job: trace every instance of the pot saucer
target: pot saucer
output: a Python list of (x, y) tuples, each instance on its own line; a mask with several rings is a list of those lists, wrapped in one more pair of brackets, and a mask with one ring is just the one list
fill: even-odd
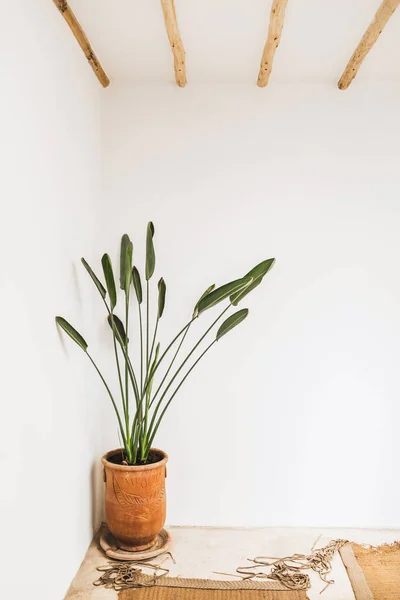
[(171, 542), (171, 535), (166, 529), (162, 529), (160, 533), (158, 534), (154, 543), (151, 547), (146, 550), (133, 552), (120, 549), (116, 540), (106, 525), (102, 527), (102, 529), (100, 536), (100, 546), (109, 558), (124, 561), (138, 561), (153, 558), (167, 551)]

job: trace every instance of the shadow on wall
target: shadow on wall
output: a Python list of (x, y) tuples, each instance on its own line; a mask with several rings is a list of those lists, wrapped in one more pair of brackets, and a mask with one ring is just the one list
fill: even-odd
[(103, 492), (103, 468), (99, 461), (95, 460), (92, 464), (91, 471), (91, 520), (93, 537), (97, 532), (103, 519), (103, 509), (104, 503)]

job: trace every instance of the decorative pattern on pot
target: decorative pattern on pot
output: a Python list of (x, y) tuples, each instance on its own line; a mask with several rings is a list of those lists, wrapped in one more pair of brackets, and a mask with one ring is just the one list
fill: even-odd
[(142, 477), (139, 483), (142, 491), (145, 490), (146, 494), (128, 492), (122, 489), (115, 472), (113, 475), (113, 486), (116, 500), (122, 510), (130, 516), (140, 520), (148, 520), (158, 509), (165, 495), (165, 491), (164, 478), (161, 472), (156, 472), (148, 479)]

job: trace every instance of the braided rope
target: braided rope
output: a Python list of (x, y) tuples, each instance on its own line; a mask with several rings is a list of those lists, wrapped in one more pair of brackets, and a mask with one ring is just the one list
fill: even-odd
[[(269, 579), (269, 589), (287, 589), (299, 591), (310, 589), (311, 583), (310, 576), (303, 571), (312, 570), (317, 573), (322, 581), (326, 584), (321, 593), (335, 581), (327, 578), (332, 569), (332, 558), (349, 541), (342, 539), (330, 541), (325, 547), (315, 549), (316, 542), (308, 555), (304, 554), (296, 554), (282, 558), (259, 556), (248, 560), (253, 564), (237, 568), (235, 576), (241, 578), (241, 582), (182, 579), (165, 577), (171, 570), (162, 566), (163, 559), (160, 564), (149, 563), (141, 561), (110, 563), (97, 569), (103, 573), (94, 583), (95, 586), (103, 586), (119, 591), (132, 588), (151, 587), (159, 584), (169, 587), (191, 587), (201, 589), (259, 589), (261, 583), (257, 584), (256, 579)], [(168, 556), (175, 562), (171, 554), (166, 552), (164, 558)], [(270, 568), (269, 573), (258, 569), (264, 568)], [(143, 569), (149, 570), (151, 574), (144, 573)], [(228, 573), (217, 573), (224, 575), (233, 575)]]
[[(93, 582), (93, 585), (100, 586), (117, 591), (134, 588), (149, 587), (156, 585), (157, 580), (169, 573), (169, 569), (162, 567), (161, 564), (157, 565), (140, 561), (112, 563), (96, 568), (98, 571), (103, 573), (97, 580)], [(143, 568), (151, 571), (151, 575), (148, 575), (143, 572)], [(172, 555), (169, 552), (165, 554), (170, 556), (173, 561)]]
[[(316, 543), (314, 545), (310, 554), (296, 554), (282, 558), (259, 556), (249, 560), (254, 565), (240, 567), (235, 571), (245, 579), (265, 578), (277, 580), (287, 588), (293, 590), (308, 590), (311, 586), (310, 576), (302, 571), (311, 570), (319, 574), (320, 579), (326, 584), (321, 593), (326, 590), (328, 586), (334, 583), (334, 580), (326, 579), (332, 569), (331, 563), (334, 556), (349, 540), (338, 539), (330, 541), (325, 547), (314, 550)], [(268, 574), (263, 571), (254, 572), (254, 570), (260, 568), (271, 568)]]

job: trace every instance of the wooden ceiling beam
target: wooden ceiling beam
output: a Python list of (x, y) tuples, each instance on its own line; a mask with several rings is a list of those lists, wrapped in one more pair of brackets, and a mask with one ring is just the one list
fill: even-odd
[(374, 19), (367, 29), (364, 35), (349, 61), (338, 83), (339, 89), (343, 90), (347, 89), (357, 73), (363, 61), (377, 40), (382, 31), (392, 15), (400, 3), (400, 0), (383, 0), (375, 15)]
[(185, 52), (182, 40), (180, 34), (177, 21), (174, 0), (161, 0), (162, 8), (168, 37), (171, 47), (174, 59), (174, 64), (175, 78), (176, 82), (179, 87), (185, 87), (187, 83), (186, 74), (186, 67)]
[(85, 33), (66, 0), (53, 0), (53, 1), (57, 8), (64, 18), (84, 53), (92, 69), (103, 87), (107, 87), (109, 85), (110, 81), (102, 67)]
[(273, 0), (270, 16), (268, 35), (267, 40), (262, 55), (260, 67), (257, 84), (260, 87), (265, 87), (268, 83), (269, 78), (272, 70), (274, 56), (280, 42), (283, 28), (286, 8), (288, 0)]

